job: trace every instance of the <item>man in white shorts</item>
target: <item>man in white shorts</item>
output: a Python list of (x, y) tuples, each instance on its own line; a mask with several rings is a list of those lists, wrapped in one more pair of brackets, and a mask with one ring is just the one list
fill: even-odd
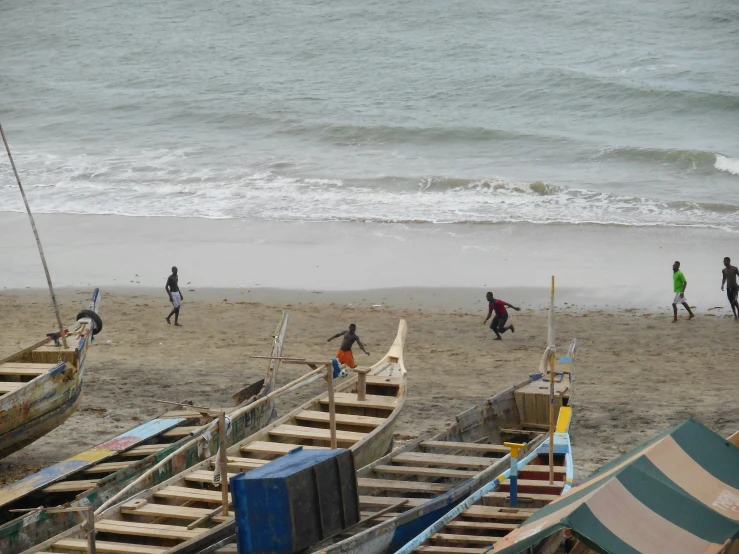
[(175, 317), (175, 326), (181, 326), (178, 322), (180, 307), (183, 297), (178, 286), (178, 271), (177, 267), (172, 267), (172, 273), (168, 278), (165, 287), (165, 289), (173, 306), (172, 312), (166, 318), (167, 323), (171, 324), (170, 318), (173, 314)]
[(673, 323), (677, 322), (678, 304), (682, 304), (689, 313), (689, 319), (693, 319), (694, 315), (690, 308), (684, 293), (687, 286), (687, 281), (684, 275), (680, 269), (680, 262), (676, 261), (673, 265), (673, 280), (674, 298), (672, 303), (674, 315)]

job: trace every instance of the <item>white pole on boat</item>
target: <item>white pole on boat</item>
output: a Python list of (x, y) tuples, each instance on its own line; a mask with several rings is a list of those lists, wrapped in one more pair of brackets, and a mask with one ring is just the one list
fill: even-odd
[(229, 490), (228, 468), (226, 446), (226, 425), (225, 412), (220, 410), (218, 423), (219, 441), (219, 459), (217, 462), (220, 466), (222, 498), (222, 516), (228, 516), (228, 506), (229, 502), (228, 498)]
[(5, 135), (1, 123), (0, 126), (0, 131), (6, 150), (9, 159), (14, 173), (28, 214), (38, 247), (49, 288), (62, 342), (64, 349), (68, 348), (65, 334), (56, 298), (47, 264), (42, 247), (40, 239), (30, 207), (28, 202), (18, 173)]
[(327, 366), (327, 377), (328, 389), (329, 411), (330, 435), (330, 449), (337, 449), (336, 425), (335, 410), (335, 402), (333, 384), (333, 363)]
[(550, 355), (549, 359), (550, 375), (550, 417), (549, 440), (549, 480), (550, 484), (554, 484), (554, 431), (555, 427), (554, 402), (554, 367), (555, 355), (553, 346), (553, 309), (555, 285), (555, 277), (552, 275), (551, 287), (550, 310)]

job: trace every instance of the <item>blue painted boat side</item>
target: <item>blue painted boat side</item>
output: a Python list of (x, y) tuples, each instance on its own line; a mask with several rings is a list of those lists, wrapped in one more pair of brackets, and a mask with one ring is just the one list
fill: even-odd
[(395, 530), (389, 547), (385, 550), (384, 554), (389, 554), (394, 552), (406, 544), (428, 527), (455, 507), (464, 500), (464, 496), (461, 496), (455, 500), (450, 499), (450, 501), (442, 506), (433, 511), (424, 514), (411, 521), (405, 523), (398, 526)]

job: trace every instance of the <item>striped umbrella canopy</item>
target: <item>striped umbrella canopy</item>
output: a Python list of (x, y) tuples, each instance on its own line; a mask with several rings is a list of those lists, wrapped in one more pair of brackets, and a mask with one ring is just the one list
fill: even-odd
[(690, 419), (600, 468), (582, 485), (538, 511), (522, 525), (496, 544), (494, 552), (508, 554), (519, 553), (559, 531), (568, 530), (585, 545), (596, 552), (617, 554), (658, 553), (684, 554), (719, 553), (734, 540), (739, 540), (739, 448), (694, 420)]

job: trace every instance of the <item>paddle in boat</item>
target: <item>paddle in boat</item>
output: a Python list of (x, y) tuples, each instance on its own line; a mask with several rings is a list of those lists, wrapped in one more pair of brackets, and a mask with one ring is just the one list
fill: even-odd
[(99, 290), (95, 289), (88, 307), (77, 314), (76, 323), (66, 330), (65, 341), (61, 341), (59, 331), (47, 334), (46, 338), (0, 360), (0, 459), (26, 446), (60, 425), (73, 414), (79, 402), (84, 377), (86, 356), (93, 338), (102, 328), (102, 322), (97, 312), (100, 300)]
[[(202, 461), (201, 451), (208, 450), (215, 452), (218, 447), (218, 433), (209, 434), (207, 448), (198, 440), (218, 416), (219, 411), (184, 404), (174, 407), (156, 418), (92, 448), (0, 489), (0, 532), (0, 551), (4, 554), (17, 554), (58, 534), (80, 522), (77, 513), (50, 513), (45, 510), (32, 512), (21, 515), (14, 510), (65, 505), (97, 507), (117, 494), (128, 484), (176, 451), (178, 455), (158, 471), (156, 478), (158, 483)], [(277, 417), (276, 404), (269, 396), (274, 392), (280, 361), (269, 359), (265, 377), (232, 395), (237, 406), (226, 409), (230, 420), (231, 434), (226, 438), (230, 443), (248, 437)], [(273, 335), (272, 358), (281, 356), (289, 317), (284, 311)], [(269, 400), (256, 404), (263, 397)]]
[[(223, 494), (220, 485), (214, 484), (214, 471), (218, 466), (218, 454), (163, 482), (158, 479), (156, 466), (133, 483), (127, 494), (135, 495), (121, 502), (115, 497), (110, 508), (103, 505), (95, 519), (97, 551), (133, 554), (162, 554), (168, 551), (203, 548), (234, 533), (235, 527), (232, 510), (227, 516), (220, 513)], [(406, 323), (401, 319), (396, 339), (387, 354), (365, 374), (366, 389), (362, 395), (358, 389), (358, 374), (338, 381), (334, 389), (337, 446), (350, 449), (354, 454), (356, 466), (367, 465), (390, 450), (395, 421), (405, 401), (407, 380), (403, 357)], [(330, 444), (329, 413), (329, 395), (328, 390), (226, 450), (227, 477), (259, 467), (301, 446), (305, 448), (328, 448)], [(26, 552), (88, 552), (84, 525), (80, 524)], [(321, 375), (325, 368), (319, 367), (306, 375)]]

